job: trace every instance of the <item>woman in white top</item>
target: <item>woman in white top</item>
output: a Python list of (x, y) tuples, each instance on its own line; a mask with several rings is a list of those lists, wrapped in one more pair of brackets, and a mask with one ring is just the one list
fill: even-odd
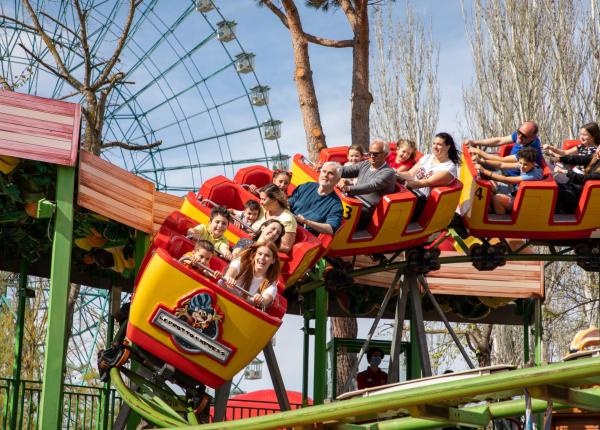
[(285, 232), (281, 240), (279, 251), (283, 253), (289, 253), (295, 241), (297, 227), (297, 223), (293, 214), (289, 211), (289, 207), (286, 196), (275, 184), (269, 184), (259, 190), (260, 203), (263, 210), (263, 214), (258, 220), (253, 223), (251, 227), (257, 232), (265, 221), (271, 219), (276, 219), (283, 224)]
[(418, 220), (425, 206), (432, 187), (449, 185), (458, 176), (458, 167), (460, 164), (460, 156), (456, 147), (454, 140), (450, 134), (443, 132), (436, 135), (433, 142), (431, 154), (424, 155), (409, 171), (397, 173), (397, 176), (404, 181), (407, 188), (412, 190), (417, 196), (416, 204), (411, 218), (411, 222)]
[(227, 284), (234, 284), (248, 292), (252, 298), (253, 303), (257, 306), (267, 307), (271, 305), (277, 294), (277, 281), (280, 271), (280, 267), (277, 247), (271, 242), (260, 242), (252, 245), (242, 253), (240, 257), (233, 260), (230, 264), (223, 277)]
[(433, 142), (431, 154), (424, 155), (409, 171), (397, 173), (398, 177), (405, 181), (406, 187), (413, 190), (418, 190), (419, 193), (427, 197), (430, 193), (432, 187), (448, 185), (457, 177), (460, 161), (460, 157), (452, 136), (447, 133), (438, 133), (435, 137)]

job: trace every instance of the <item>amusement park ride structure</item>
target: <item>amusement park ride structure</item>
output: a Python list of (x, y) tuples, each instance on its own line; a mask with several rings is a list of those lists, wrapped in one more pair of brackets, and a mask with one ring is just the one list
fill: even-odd
[[(75, 190), (79, 206), (154, 236), (146, 253), (143, 237), (138, 242), (139, 269), (129, 315), (125, 315), (113, 344), (100, 360), (101, 373), (112, 380), (128, 406), (158, 427), (175, 427), (199, 423), (207, 401), (203, 386), (217, 388), (215, 420), (223, 416), (230, 379), (263, 348), (282, 410), (288, 409), (283, 383), (270, 342), (287, 309), (293, 310), (303, 298), (315, 321), (315, 364), (324, 359), (325, 324), (329, 299), (357, 287), (353, 279), (369, 273), (395, 272), (375, 319), (384, 317), (389, 304), (395, 302), (395, 322), (390, 369), (398, 367), (402, 323), (410, 310), (414, 376), (432, 376), (424, 329), (421, 290), (425, 292), (450, 332), (454, 333), (424, 276), (449, 263), (470, 262), (479, 270), (488, 271), (513, 260), (574, 261), (587, 270), (598, 271), (600, 263), (596, 233), (600, 227), (600, 218), (586, 215), (600, 207), (597, 182), (587, 182), (579, 211), (568, 220), (556, 219), (543, 200), (553, 202), (557, 187), (547, 179), (522, 187), (512, 219), (494, 220), (476, 207), (485, 201), (487, 181), (467, 173), (472, 171), (470, 160), (464, 159), (461, 181), (434, 191), (418, 221), (410, 222), (416, 197), (402, 186), (382, 199), (366, 231), (356, 231), (355, 222), (362, 202), (339, 193), (345, 213), (343, 227), (332, 237), (315, 237), (301, 228), (289, 257), (284, 256), (277, 303), (265, 310), (258, 309), (205, 275), (193, 271), (178, 263), (178, 258), (194, 246), (185, 236), (188, 226), (206, 222), (212, 205), (217, 204), (239, 209), (247, 199), (257, 199), (241, 185), (246, 182), (260, 186), (270, 181), (272, 172), (263, 167), (241, 169), (232, 181), (222, 176), (206, 181), (197, 193), (189, 193), (184, 199), (155, 191), (152, 184), (86, 152), (76, 152), (79, 121), (78, 105), (4, 92), (0, 94), (4, 112), (28, 123), (29, 129), (48, 129), (50, 119), (69, 125), (60, 138), (46, 138), (31, 146), (13, 132), (0, 146), (3, 161), (15, 167), (26, 159), (58, 163), (56, 202), (39, 201), (36, 217), (56, 216), (51, 269), (50, 308), (40, 422), (58, 427), (62, 383), (63, 353), (67, 286), (70, 280), (74, 198)], [(571, 406), (594, 409), (599, 405), (597, 389), (583, 387), (600, 379), (598, 356), (555, 365), (495, 373), (495, 369), (479, 369), (460, 380), (435, 378), (418, 385), (392, 385), (389, 389), (329, 404), (226, 424), (228, 428), (271, 428), (327, 421), (332, 427), (368, 422), (367, 428), (431, 428), (442, 423), (481, 426), (495, 418), (542, 410), (552, 400), (556, 409)], [(298, 154), (293, 161), (292, 188), (317, 178), (317, 172)], [(544, 291), (528, 294), (534, 301), (535, 364), (541, 364), (540, 303)], [(497, 230), (497, 222), (522, 223), (521, 231), (531, 230), (518, 250), (512, 251), (511, 229)], [(326, 374), (324, 365), (315, 365), (314, 404), (324, 403)], [(440, 256), (440, 246), (450, 237), (467, 250), (463, 255)], [(353, 258), (361, 253), (375, 256), (370, 265), (354, 269)], [(343, 161), (341, 147), (323, 150), (322, 159)], [(524, 254), (520, 252), (531, 243), (551, 249), (548, 254)], [(226, 238), (232, 242), (249, 234), (231, 225)], [(164, 382), (173, 381), (188, 392), (187, 400), (169, 389)], [(526, 398), (539, 399), (531, 403), (506, 400), (526, 389)], [(330, 264), (322, 274), (311, 270), (322, 257)], [(210, 268), (222, 273), (226, 262), (214, 256)], [(468, 408), (469, 403), (493, 398), (502, 402)], [(465, 226), (457, 224), (454, 209), (460, 207)], [(503, 296), (493, 289), (476, 291), (479, 295)], [(482, 232), (478, 238), (467, 238), (470, 227)], [(123, 383), (121, 371), (138, 389)], [(194, 324), (181, 322), (185, 313)], [(461, 348), (466, 363), (473, 367), (465, 351)], [(222, 428), (222, 424), (210, 424), (205, 428)], [(110, 177), (112, 187), (104, 186)], [(184, 419), (179, 411), (187, 411)]]
[[(235, 22), (223, 18), (215, 26), (205, 17), (214, 7), (212, 0), (193, 2), (164, 34), (171, 34), (197, 9), (212, 30), (205, 40), (189, 50), (180, 39), (173, 44), (177, 59), (165, 70), (156, 70), (151, 57), (166, 36), (148, 49), (131, 42), (129, 49), (138, 57), (128, 73), (155, 73), (153, 82), (136, 91), (118, 91), (107, 112), (106, 137), (144, 144), (158, 139), (166, 128), (179, 128), (177, 138), (144, 156), (110, 152), (102, 159), (79, 149), (80, 107), (76, 104), (4, 91), (0, 92), (0, 171), (7, 177), (27, 163), (44, 163), (57, 169), (56, 184), (50, 196), (34, 201), (32, 219), (54, 221), (52, 252), (25, 266), (25, 259), (1, 250), (0, 269), (50, 278), (49, 304), (40, 423), (41, 428), (61, 428), (65, 337), (68, 288), (70, 281), (111, 290), (114, 316), (119, 314), (120, 327), (100, 363), (102, 376), (112, 382), (128, 406), (121, 408), (119, 427), (130, 408), (159, 427), (180, 427), (201, 422), (207, 403), (204, 386), (217, 388), (213, 421), (224, 417), (231, 378), (263, 349), (282, 411), (290, 409), (271, 340), (287, 311), (304, 315), (304, 398), (308, 397), (309, 333), (314, 333), (314, 406), (235, 422), (206, 424), (198, 428), (276, 428), (319, 424), (328, 428), (424, 429), (450, 425), (484, 426), (493, 419), (574, 407), (596, 411), (600, 402), (599, 390), (588, 385), (600, 383), (600, 358), (596, 356), (545, 366), (541, 366), (541, 302), (544, 297), (542, 261), (572, 261), (588, 271), (600, 271), (600, 181), (586, 182), (577, 212), (566, 216), (553, 213), (558, 188), (547, 170), (544, 180), (522, 183), (515, 198), (515, 211), (504, 217), (489, 214), (490, 182), (477, 176), (470, 159), (464, 158), (459, 181), (434, 189), (422, 213), (412, 222), (416, 197), (400, 184), (380, 202), (366, 231), (355, 228), (363, 202), (337, 192), (343, 203), (344, 222), (335, 235), (314, 236), (300, 226), (290, 255), (283, 256), (278, 301), (266, 310), (258, 309), (218, 284), (217, 280), (186, 268), (176, 260), (194, 245), (185, 237), (188, 226), (207, 222), (212, 204), (238, 209), (249, 199), (258, 200), (241, 184), (265, 185), (271, 181), (272, 170), (261, 165), (240, 168), (232, 178), (201, 172), (215, 167), (233, 170), (232, 166), (259, 162), (274, 166), (286, 161), (277, 144), (281, 123), (273, 118), (260, 122), (252, 106), (253, 124), (230, 129), (219, 111), (241, 99), (268, 109), (268, 88), (258, 83), (248, 90), (240, 74), (253, 74), (253, 54), (244, 51), (235, 36)], [(332, 314), (394, 319), (389, 385), (380, 390), (355, 393), (327, 405), (326, 320)], [(450, 322), (470, 320), (525, 325), (524, 363), (535, 362), (537, 367), (525, 369), (476, 369), (444, 378), (432, 377), (423, 321), (440, 319), (454, 335)], [(122, 253), (123, 246), (112, 248), (113, 273), (91, 270), (73, 250), (75, 213), (80, 211), (130, 229), (134, 237), (135, 281), (124, 274), (134, 266)], [(198, 142), (217, 142), (219, 150), (236, 145), (232, 140), (248, 131), (258, 131), (261, 156), (242, 160), (204, 160), (197, 152), (187, 165), (164, 165), (170, 151), (194, 148)], [(242, 52), (236, 55), (225, 48), (228, 63), (183, 90), (170, 87), (168, 73), (181, 68), (191, 79), (200, 74), (200, 61), (191, 55), (215, 37), (223, 47), (233, 40)], [(198, 88), (227, 69), (234, 69), (244, 94), (220, 101)], [(410, 317), (409, 376), (418, 382), (397, 383), (403, 324)], [(317, 171), (302, 155), (292, 158), (292, 188), (317, 179)], [(193, 90), (206, 107), (197, 113), (184, 110), (179, 97)], [(211, 136), (197, 136), (190, 124), (203, 114), (210, 116)], [(321, 152), (321, 161), (345, 161), (346, 148), (329, 148)], [(144, 109), (141, 102), (154, 85), (165, 100)], [(135, 291), (129, 312), (119, 312), (119, 291)], [(495, 309), (476, 297), (483, 296), (518, 301)], [(225, 235), (232, 244), (249, 234), (232, 224)], [(185, 168), (193, 179), (192, 185), (181, 185), (175, 178)], [(533, 319), (535, 350), (531, 361), (528, 334)], [(215, 256), (209, 268), (222, 272), (226, 262)], [(84, 245), (94, 258), (99, 254), (90, 237)], [(167, 381), (175, 383), (188, 394), (187, 398), (170, 389)], [(34, 92), (39, 78), (37, 69), (26, 90)], [(265, 140), (275, 142), (276, 154), (269, 156)], [(150, 7), (142, 12), (142, 23), (153, 17)], [(320, 260), (328, 262), (323, 270), (313, 269)], [(13, 57), (13, 66), (30, 59)], [(457, 340), (466, 363), (474, 367)], [(189, 191), (184, 198), (167, 193)], [(432, 309), (423, 309), (424, 294)], [(71, 56), (72, 66), (77, 67), (77, 55)], [(35, 43), (33, 52), (44, 55)], [(61, 93), (58, 83), (52, 96)], [(98, 31), (109, 33), (109, 25)]]

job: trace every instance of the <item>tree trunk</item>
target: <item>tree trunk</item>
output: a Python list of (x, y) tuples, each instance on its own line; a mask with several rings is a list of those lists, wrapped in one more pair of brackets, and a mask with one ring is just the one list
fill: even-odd
[[(336, 388), (336, 395), (342, 394), (349, 379), (354, 379), (356, 375), (356, 371), (352, 372), (355, 367), (357, 358), (355, 353), (340, 353), (337, 358), (337, 366), (336, 379), (337, 383)], [(355, 317), (331, 317), (331, 332), (332, 338), (348, 338), (355, 339), (357, 336), (357, 321)]]
[(354, 35), (353, 60), (353, 70), (351, 104), (351, 140), (353, 145), (359, 145), (366, 151), (368, 150), (370, 138), (369, 131), (369, 111), (373, 98), (369, 90), (369, 40), (368, 1), (356, 1), (356, 21), (351, 23)]
[(305, 131), (309, 158), (313, 161), (317, 161), (320, 150), (326, 147), (325, 137), (322, 129), (317, 99), (313, 81), (313, 77), (308, 50), (308, 42), (305, 38), (297, 8), (292, 0), (283, 0), (282, 3), (286, 13), (294, 54), (294, 60), (296, 68), (294, 78), (299, 99), (300, 108), (302, 113)]
[(491, 366), (492, 344), (492, 331), (494, 326), (490, 324), (483, 326), (482, 330), (480, 326), (473, 325), (470, 330), (466, 334), (467, 344), (472, 351), (475, 352), (479, 367)]

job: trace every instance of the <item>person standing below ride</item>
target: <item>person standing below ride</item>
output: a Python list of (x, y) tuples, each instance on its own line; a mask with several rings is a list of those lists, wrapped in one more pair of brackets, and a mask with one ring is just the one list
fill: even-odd
[[(579, 133), (580, 144), (566, 150), (554, 147), (548, 144), (543, 145), (544, 152), (553, 157), (559, 157), (565, 155), (593, 156), (597, 148), (600, 144), (600, 128), (597, 123), (591, 122), (582, 126)], [(584, 166), (576, 166), (581, 171), (579, 173), (584, 170)]]
[(234, 257), (238, 257), (242, 251), (246, 249), (253, 244), (257, 242), (273, 242), (279, 250), (281, 243), (281, 239), (285, 232), (283, 224), (276, 219), (271, 219), (264, 222), (261, 226), (259, 230), (255, 232), (251, 238), (241, 238), (234, 247), (232, 252)]
[[(500, 163), (511, 163), (508, 168), (503, 170), (504, 176), (520, 176), (520, 170), (517, 161), (516, 155), (518, 151), (525, 147), (530, 147), (535, 148), (537, 152), (536, 163), (541, 166), (543, 162), (540, 140), (538, 136), (538, 127), (536, 123), (532, 121), (526, 121), (517, 130), (510, 135), (477, 140), (468, 139), (463, 143), (470, 147), (469, 153), (478, 157), (480, 163), (491, 168), (498, 168)], [(492, 147), (501, 146), (508, 144), (513, 144), (510, 155), (503, 157), (488, 153), (481, 149), (475, 147)]]
[(558, 159), (561, 163), (573, 165), (580, 165), (585, 166), (583, 173), (578, 173), (573, 170), (565, 170), (557, 167), (554, 169), (560, 169), (560, 173), (567, 174), (568, 182), (558, 184), (558, 194), (556, 203), (555, 212), (561, 214), (569, 214), (575, 212), (581, 196), (585, 182), (589, 180), (600, 180), (600, 146), (598, 146), (594, 154), (585, 156), (577, 155), (566, 155), (562, 156)]
[(263, 209), (263, 215), (251, 226), (255, 230), (259, 230), (262, 224), (266, 221), (273, 218), (278, 220), (283, 224), (285, 231), (279, 251), (283, 253), (288, 253), (295, 242), (297, 223), (293, 214), (289, 211), (289, 207), (286, 195), (275, 184), (269, 184), (259, 190), (260, 202)]
[(424, 208), (432, 187), (443, 186), (450, 184), (457, 176), (460, 163), (460, 157), (455, 144), (454, 140), (450, 134), (443, 132), (437, 134), (434, 139), (432, 147), (432, 153), (423, 156), (409, 171), (397, 173), (398, 178), (405, 181), (406, 187), (412, 190), (417, 196), (417, 202), (412, 219), (416, 220)]
[(509, 194), (497, 193), (492, 196), (492, 206), (496, 214), (502, 215), (512, 211), (515, 196), (518, 188), (518, 184), (523, 181), (540, 180), (543, 178), (543, 170), (535, 163), (537, 155), (536, 149), (527, 147), (520, 150), (517, 154), (518, 162), (520, 166), (521, 176), (507, 176), (487, 170), (478, 164), (474, 164), (480, 175), (486, 176), (491, 180), (502, 182), (509, 185), (514, 185), (515, 189)]
[(236, 285), (249, 293), (252, 298), (253, 303), (257, 306), (267, 307), (271, 305), (277, 294), (277, 281), (280, 271), (280, 265), (276, 246), (271, 242), (263, 243), (259, 242), (252, 245), (242, 253), (240, 257), (233, 260), (227, 269), (223, 277), (226, 286), (230, 284)]
[(232, 255), (229, 249), (229, 244), (224, 234), (228, 227), (230, 220), (230, 215), (227, 209), (221, 206), (216, 206), (211, 210), (210, 217), (210, 221), (208, 225), (200, 224), (195, 227), (189, 229), (187, 232), (188, 237), (195, 241), (206, 240), (210, 242), (214, 245), (216, 251), (222, 256), (227, 259), (231, 259)]
[(303, 225), (312, 233), (317, 234), (324, 233), (333, 235), (340, 225), (342, 220), (342, 204), (334, 189), (341, 176), (342, 166), (336, 162), (325, 162), (321, 168), (318, 183), (310, 182), (301, 185), (296, 188), (289, 200), (291, 211), (295, 214), (295, 218), (298, 223)]
[(369, 365), (367, 369), (357, 374), (357, 385), (358, 389), (371, 388), (386, 384), (388, 375), (379, 368), (385, 353), (379, 348), (369, 348), (366, 355)]
[(396, 145), (396, 150), (389, 155), (387, 162), (391, 168), (392, 168), (398, 173), (404, 172), (410, 170), (416, 163), (415, 159), (417, 148), (414, 141), (405, 139), (400, 139)]
[(358, 224), (358, 229), (363, 229), (367, 227), (371, 220), (373, 212), (383, 195), (392, 193), (395, 188), (395, 171), (386, 163), (386, 159), (389, 153), (389, 146), (385, 143), (381, 141), (375, 141), (369, 146), (368, 159), (357, 164), (343, 167), (341, 176), (344, 178), (357, 178), (357, 183), (354, 185), (343, 185), (339, 188), (350, 197), (361, 196), (367, 203), (363, 205)]

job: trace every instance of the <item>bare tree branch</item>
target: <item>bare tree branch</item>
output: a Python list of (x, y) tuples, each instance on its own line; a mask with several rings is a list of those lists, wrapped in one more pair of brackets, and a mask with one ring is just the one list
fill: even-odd
[[(324, 38), (307, 33), (303, 31), (303, 34), (307, 41), (316, 44), (327, 47), (342, 48), (352, 47), (354, 43), (353, 44), (353, 40), (336, 40)], [(271, 0), (262, 0), (262, 4), (266, 6), (279, 18), (284, 26), (289, 29), (287, 17), (283, 11), (271, 2)]]
[(69, 72), (62, 60), (57, 50), (53, 40), (48, 35), (42, 27), (36, 14), (31, 5), (29, 0), (22, 0), (34, 24), (35, 29), (42, 39), (57, 64), (58, 70), (64, 77), (63, 78), (75, 88), (81, 88), (82, 84), (72, 75)]
[(118, 141), (114, 141), (103, 143), (101, 147), (104, 149), (114, 147), (119, 147), (128, 150), (136, 151), (141, 150), (149, 149), (160, 146), (162, 143), (162, 139), (153, 143), (145, 145), (133, 145)]
[(80, 36), (77, 36), (80, 40), (82, 44), (83, 56), (85, 66), (84, 69), (84, 85), (86, 88), (90, 87), (91, 75), (92, 71), (91, 62), (91, 57), (88, 39), (86, 17), (84, 13), (81, 8), (79, 0), (73, 0), (73, 2), (77, 12), (78, 18), (80, 22)]
[(104, 69), (91, 87), (93, 90), (97, 90), (100, 86), (104, 84), (118, 60), (125, 45), (134, 16), (136, 8), (138, 3), (134, 0), (130, 0), (128, 15), (116, 48), (111, 58), (108, 62)]
[(18, 46), (22, 48), (28, 55), (49, 71), (61, 79), (68, 80), (67, 76), (62, 74), (62, 73), (47, 63), (38, 56), (35, 54), (21, 43), (18, 43)]
[(80, 41), (81, 41), (79, 35), (67, 26), (56, 19), (50, 15), (42, 11), (39, 14), (47, 18), (53, 22), (57, 25), (62, 28), (75, 37)]

